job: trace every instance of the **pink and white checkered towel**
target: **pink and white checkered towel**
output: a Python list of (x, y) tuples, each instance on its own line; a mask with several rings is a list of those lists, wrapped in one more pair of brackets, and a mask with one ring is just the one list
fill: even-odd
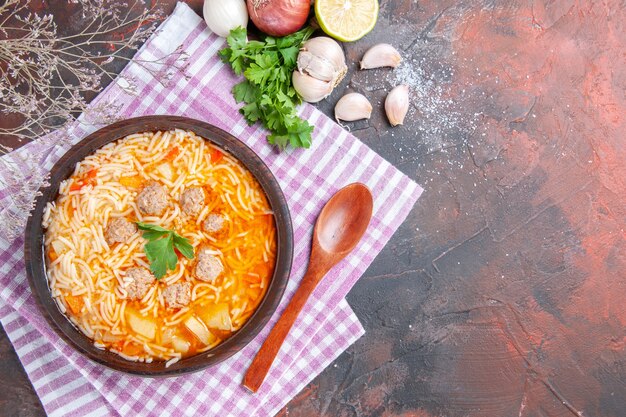
[[(132, 416), (171, 415), (270, 416), (275, 414), (299, 391), (363, 334), (363, 329), (343, 297), (367, 268), (406, 217), (423, 190), (361, 142), (310, 105), (303, 105), (299, 112), (315, 126), (312, 148), (305, 150), (292, 150), (276, 153), (265, 139), (267, 133), (260, 127), (247, 125), (230, 93), (232, 86), (239, 81), (218, 58), (217, 52), (226, 43), (208, 30), (203, 20), (184, 4), (179, 3), (174, 12), (136, 55), (139, 60), (156, 60), (179, 48), (189, 55), (189, 65), (164, 85), (140, 65), (131, 64), (124, 69), (125, 76), (135, 78), (138, 87), (135, 94), (128, 94), (118, 80), (105, 89), (91, 105), (96, 106), (113, 101), (120, 105), (119, 114), (124, 118), (154, 114), (184, 115), (214, 124), (238, 137), (259, 154), (277, 178), (286, 196), (292, 216), (295, 243), (292, 275), (281, 304), (266, 328), (242, 351), (217, 366), (189, 375), (164, 379), (148, 379), (122, 374), (93, 363), (69, 347), (51, 331), (37, 309), (26, 279), (23, 258), (23, 239), (0, 239), (0, 318), (49, 416)], [(254, 395), (241, 387), (243, 374), (271, 328), (293, 294), (306, 269), (313, 226), (322, 205), (342, 186), (357, 181), (368, 184), (374, 196), (374, 216), (363, 240), (347, 258), (330, 272), (313, 295), (295, 324), (260, 391)], [(22, 165), (23, 172), (48, 170), (67, 149), (50, 145), (53, 141), (39, 140), (4, 156), (8, 163)], [(0, 208), (10, 205), (8, 172), (0, 171)], [(75, 143), (96, 128), (81, 122), (69, 131)], [(23, 154), (35, 151), (46, 156), (36, 165), (26, 163)]]

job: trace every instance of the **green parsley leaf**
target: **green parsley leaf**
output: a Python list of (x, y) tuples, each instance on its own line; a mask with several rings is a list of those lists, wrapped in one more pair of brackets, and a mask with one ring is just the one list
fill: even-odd
[(230, 48), (226, 48), (220, 51), (219, 54), (223, 62), (231, 64), (234, 71), (237, 75), (241, 75), (245, 66), (245, 52), (244, 48), (247, 42), (247, 33), (245, 28), (239, 27), (232, 30), (227, 40)]
[(257, 104), (254, 102), (250, 102), (252, 103), (247, 104), (240, 109), (240, 113), (241, 113), (245, 116), (247, 120), (249, 125), (251, 125), (262, 118), (263, 115)]
[(300, 49), (298, 46), (293, 46), (289, 47), (280, 49), (280, 52), (286, 65), (291, 66), (295, 66), (296, 64), (297, 57)]
[(236, 101), (243, 104), (241, 111), (249, 125), (260, 122), (271, 132), (267, 137), (268, 142), (282, 149), (288, 146), (308, 148), (311, 144), (311, 135), (313, 128), (309, 123), (298, 116), (296, 106), (302, 102), (292, 85), (292, 74), (296, 67), (298, 54), (302, 45), (312, 34), (314, 30), (309, 27), (284, 37), (276, 38), (269, 36), (260, 41), (246, 41), (247, 35), (245, 28), (233, 29), (227, 39), (228, 47), (218, 52), (223, 61), (231, 66), (235, 74), (244, 76), (244, 80), (233, 87), (232, 93)]
[(248, 41), (246, 48), (251, 54), (256, 54), (262, 52), (266, 45), (264, 42), (256, 41)]
[(171, 234), (167, 234), (166, 237), (151, 241), (143, 247), (149, 262), (151, 271), (158, 280), (167, 274), (167, 270), (175, 270), (178, 259), (173, 246), (173, 239)]
[(254, 103), (260, 96), (260, 89), (246, 80), (245, 80), (240, 83), (234, 86), (232, 92), (235, 99), (238, 103), (243, 102), (250, 103)]
[(162, 227), (157, 225), (140, 222), (136, 222), (136, 224), (140, 230), (149, 231), (154, 231), (158, 232), (167, 233), (171, 232), (171, 231)]
[(149, 224), (140, 222), (136, 222), (139, 229), (143, 231), (143, 237), (149, 241), (144, 246), (144, 251), (150, 264), (150, 269), (154, 276), (159, 279), (166, 275), (168, 270), (175, 270), (177, 265), (178, 259), (175, 249), (188, 259), (193, 259), (194, 255), (194, 250), (188, 239), (184, 238), (173, 231), (169, 230), (157, 225)]
[(162, 237), (168, 233), (165, 233), (157, 231), (144, 231), (142, 236), (147, 240), (149, 241), (153, 241)]
[(173, 243), (176, 249), (184, 256), (189, 259), (194, 259), (194, 249), (187, 238), (182, 237), (174, 232), (173, 237)]
[(148, 240), (152, 241), (161, 237), (170, 232), (170, 231), (161, 227), (157, 225), (153, 225), (140, 222), (136, 222), (138, 228), (143, 231), (143, 237)]

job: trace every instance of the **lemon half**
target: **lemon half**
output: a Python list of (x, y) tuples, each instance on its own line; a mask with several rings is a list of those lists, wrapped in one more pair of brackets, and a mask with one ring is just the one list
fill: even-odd
[(379, 7), (378, 0), (315, 0), (315, 13), (319, 24), (323, 31), (330, 36), (338, 40), (345, 42), (355, 41), (361, 38), (371, 31), (375, 25), (377, 20)]

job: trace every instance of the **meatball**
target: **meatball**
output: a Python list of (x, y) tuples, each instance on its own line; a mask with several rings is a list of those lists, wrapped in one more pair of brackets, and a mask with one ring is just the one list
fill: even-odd
[(141, 267), (135, 267), (127, 269), (125, 277), (132, 280), (129, 282), (125, 283), (124, 287), (128, 294), (128, 299), (138, 300), (143, 298), (147, 293), (154, 282), (155, 278), (153, 274), (145, 268)]
[(115, 243), (125, 243), (137, 232), (137, 228), (136, 224), (131, 222), (124, 218), (115, 218), (110, 221), (105, 231), (105, 239), (108, 244), (111, 245)]
[(202, 281), (209, 282), (214, 282), (217, 277), (223, 272), (224, 268), (220, 260), (216, 256), (212, 255), (206, 250), (201, 250), (198, 255), (198, 259), (194, 271), (196, 278)]
[(143, 189), (138, 195), (136, 201), (137, 207), (143, 214), (152, 215), (161, 215), (167, 205), (167, 193), (165, 188), (161, 185), (155, 182), (152, 182)]
[(204, 190), (200, 187), (190, 187), (183, 192), (180, 198), (180, 204), (183, 212), (190, 215), (197, 215), (202, 209), (205, 203), (205, 195)]
[(169, 286), (164, 289), (162, 294), (166, 304), (170, 308), (180, 308), (188, 305), (191, 300), (191, 284), (188, 282), (179, 282)]
[(205, 220), (202, 225), (203, 230), (208, 233), (215, 233), (221, 231), (224, 226), (225, 221), (224, 217), (218, 214), (211, 213)]

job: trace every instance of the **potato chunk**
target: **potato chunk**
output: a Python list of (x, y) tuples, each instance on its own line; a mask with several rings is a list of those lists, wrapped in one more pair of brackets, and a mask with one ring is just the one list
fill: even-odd
[(221, 330), (230, 331), (232, 328), (231, 318), (229, 312), (229, 305), (226, 303), (220, 303), (220, 304), (200, 306), (196, 308), (196, 312), (199, 318), (205, 323), (207, 327)]
[(183, 354), (188, 352), (190, 345), (190, 343), (183, 339), (178, 337), (174, 337), (172, 341), (172, 344), (174, 348), (177, 352), (183, 353)]
[(137, 312), (132, 310), (126, 309), (126, 319), (129, 326), (134, 331), (138, 334), (150, 340), (154, 339), (156, 335), (157, 326), (155, 321), (152, 319), (147, 317), (143, 317)]
[(190, 316), (184, 323), (185, 327), (197, 337), (199, 341), (205, 345), (209, 345), (215, 340), (215, 336), (208, 330), (204, 323), (199, 320), (194, 316)]

